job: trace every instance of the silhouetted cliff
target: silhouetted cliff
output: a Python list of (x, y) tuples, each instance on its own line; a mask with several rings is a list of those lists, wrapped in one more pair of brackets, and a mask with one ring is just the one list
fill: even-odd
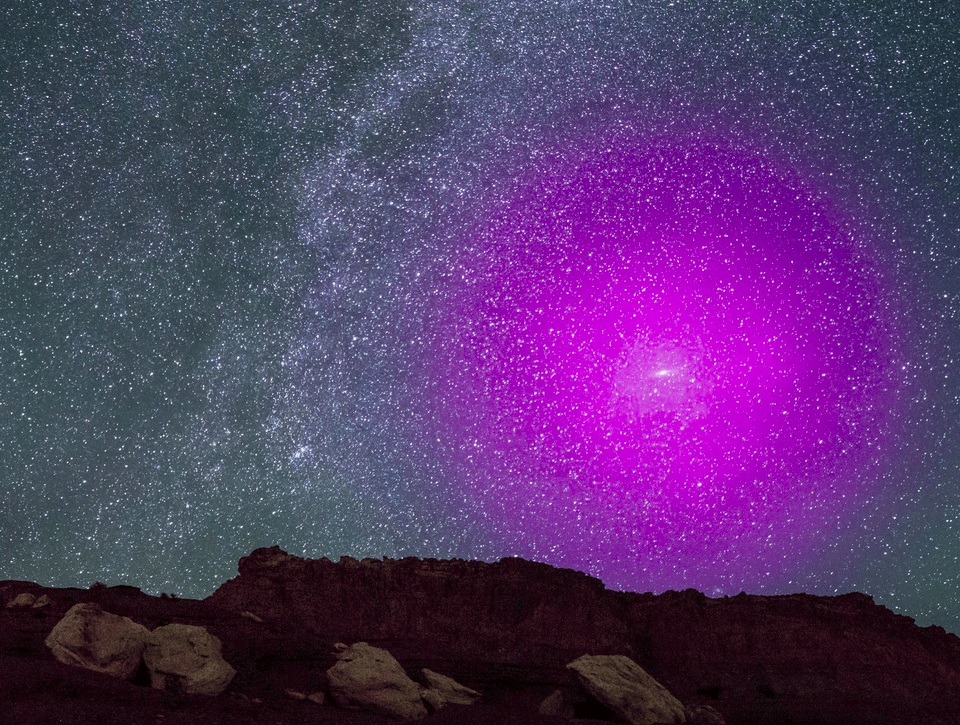
[[(333, 643), (365, 641), (390, 651), (409, 672), (426, 666), (484, 694), (477, 707), (437, 711), (424, 723), (564, 722), (536, 714), (539, 703), (556, 689), (573, 692), (576, 680), (565, 665), (584, 654), (622, 654), (632, 658), (686, 704), (711, 704), (731, 725), (809, 723), (916, 725), (960, 724), (960, 639), (936, 627), (921, 628), (857, 593), (825, 598), (802, 594), (711, 599), (693, 590), (656, 595), (609, 592), (596, 578), (514, 558), (492, 564), (454, 560), (310, 560), (288, 555), (276, 547), (258, 550), (240, 560), (240, 574), (203, 601), (150, 597), (131, 587), (96, 587), (89, 590), (45, 588), (28, 582), (0, 582), (0, 601), (4, 606), (19, 594), (48, 595), (51, 605), (0, 607), (0, 700), (15, 702), (17, 723), (46, 723), (52, 711), (108, 725), (177, 710), (177, 723), (262, 723), (267, 712), (271, 723), (382, 722), (378, 716), (295, 702), (284, 691), (323, 691), (325, 670), (334, 664)], [(204, 626), (223, 643), (223, 656), (238, 672), (224, 695), (206, 700), (149, 690), (142, 674), (129, 684), (56, 663), (42, 641), (71, 605), (91, 601), (151, 628), (174, 622)]]

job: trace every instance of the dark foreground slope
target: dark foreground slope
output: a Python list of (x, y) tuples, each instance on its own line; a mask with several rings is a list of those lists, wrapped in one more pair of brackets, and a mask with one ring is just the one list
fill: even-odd
[[(54, 604), (42, 609), (0, 607), (0, 702), (0, 723), (140, 722), (217, 723), (374, 723), (382, 718), (288, 699), (283, 690), (323, 691), (334, 642), (366, 641), (390, 650), (412, 675), (427, 666), (485, 694), (481, 706), (448, 708), (429, 717), (424, 723), (563, 723), (536, 715), (537, 704), (555, 688), (574, 688), (573, 678), (563, 665), (584, 654), (626, 654), (635, 660), (684, 702), (711, 704), (733, 725), (809, 723), (916, 725), (960, 725), (960, 639), (936, 627), (921, 628), (857, 593), (832, 598), (805, 595), (708, 598), (693, 590), (656, 595), (610, 592), (595, 578), (513, 558), (496, 563), (424, 560), (304, 560), (274, 548), (255, 551), (240, 561), (240, 574), (204, 601), (150, 597), (133, 588), (51, 589), (24, 582), (0, 582), (0, 604), (25, 591), (51, 596)], [(42, 641), (73, 603), (96, 601), (108, 611), (130, 617), (150, 628), (172, 622), (202, 625), (222, 640), (224, 657), (239, 671), (227, 692), (216, 698), (179, 696), (146, 688), (143, 676), (129, 684), (56, 663)]]

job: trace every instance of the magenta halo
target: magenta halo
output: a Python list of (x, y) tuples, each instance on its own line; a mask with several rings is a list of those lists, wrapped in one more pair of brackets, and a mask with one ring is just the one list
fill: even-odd
[(431, 350), (431, 392), (423, 404), (449, 452), (446, 476), (457, 484), (500, 550), (590, 571), (617, 588), (661, 590), (691, 586), (718, 592), (746, 581), (786, 577), (819, 551), (820, 544), (867, 505), (887, 466), (899, 414), (897, 335), (877, 257), (814, 186), (751, 151), (696, 141), (639, 142), (610, 136), (589, 145), (543, 144), (493, 170), (477, 217), (460, 232), (435, 313), (438, 324)]

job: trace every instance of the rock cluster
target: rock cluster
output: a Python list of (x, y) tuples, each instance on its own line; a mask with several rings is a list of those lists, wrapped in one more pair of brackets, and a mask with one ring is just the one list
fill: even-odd
[(725, 719), (717, 710), (709, 706), (686, 706), (674, 697), (671, 693), (633, 661), (623, 655), (605, 656), (584, 655), (566, 666), (575, 673), (582, 691), (566, 694), (558, 689), (542, 701), (539, 707), (539, 715), (574, 719), (577, 713), (575, 705), (591, 699), (616, 716), (617, 720), (632, 725), (725, 725)]
[(340, 642), (335, 646), (338, 662), (327, 673), (332, 698), (341, 707), (369, 710), (402, 720), (417, 720), (449, 704), (472, 705), (480, 699), (479, 693), (458, 683), (450, 678), (427, 669), (421, 671), (425, 684), (420, 686), (410, 678), (396, 659), (385, 650), (360, 642), (348, 647)]
[(133, 678), (142, 660), (148, 669), (153, 687), (160, 690), (173, 689), (193, 694), (218, 695), (229, 685), (236, 672), (221, 656), (221, 642), (202, 627), (179, 624), (171, 624), (151, 631), (128, 618), (106, 612), (95, 602), (74, 605), (53, 629), (44, 642), (60, 662), (128, 680)]
[(34, 609), (38, 609), (49, 606), (52, 602), (49, 596), (45, 594), (38, 597), (29, 592), (22, 592), (9, 600), (7, 603), (7, 608), (24, 608), (29, 607)]
[[(159, 690), (173, 690), (179, 693), (215, 696), (221, 694), (233, 680), (236, 670), (221, 657), (222, 642), (201, 626), (175, 623), (158, 627), (152, 631), (128, 618), (105, 611), (97, 603), (81, 603), (72, 606), (46, 637), (45, 644), (60, 662), (125, 680), (132, 679), (142, 662), (148, 670), (152, 687)], [(335, 646), (337, 663), (327, 671), (328, 686), (334, 702), (342, 708), (365, 710), (401, 720), (419, 720), (449, 704), (470, 705), (480, 698), (479, 693), (429, 669), (422, 669), (423, 684), (414, 683), (390, 652), (360, 641), (352, 646), (339, 643)], [(285, 694), (292, 699), (322, 705), (326, 700), (323, 692), (304, 693), (287, 688)], [(33, 595), (20, 595), (13, 600), (17, 607), (33, 606)], [(251, 621), (263, 623), (244, 612)]]
[(336, 646), (338, 663), (327, 671), (332, 698), (340, 707), (372, 710), (391, 717), (406, 720), (422, 719), (427, 713), (418, 685), (409, 678), (399, 663), (385, 650), (361, 642), (349, 647), (339, 642)]

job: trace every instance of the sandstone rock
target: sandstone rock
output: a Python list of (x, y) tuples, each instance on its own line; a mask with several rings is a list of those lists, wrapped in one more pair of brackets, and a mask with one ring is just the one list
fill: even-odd
[(450, 704), (473, 705), (480, 699), (481, 694), (458, 683), (451, 678), (426, 669), (422, 669), (422, 676), (428, 692), (435, 693), (439, 698), (441, 705)]
[(632, 725), (649, 725), (686, 722), (685, 708), (669, 691), (629, 658), (621, 655), (603, 656), (584, 655), (566, 666), (575, 672), (579, 681), (592, 696), (627, 720)]
[[(548, 690), (570, 684), (557, 670), (586, 652), (627, 655), (683, 702), (708, 700), (731, 722), (736, 713), (750, 713), (758, 722), (771, 711), (770, 722), (842, 722), (848, 725), (869, 725), (888, 721), (903, 725), (955, 725), (960, 706), (960, 639), (938, 627), (921, 627), (856, 593), (828, 598), (803, 594), (711, 598), (691, 589), (658, 594), (608, 591), (599, 581), (573, 571), (515, 559), (490, 562), (420, 559), (351, 560), (303, 559), (275, 549), (258, 549), (240, 561), (240, 574), (204, 601), (223, 616), (222, 632), (245, 610), (254, 612), (278, 628), (278, 638), (310, 636), (329, 641), (389, 641), (391, 653), (404, 661), (420, 658), (428, 666), (454, 660), (484, 694), (495, 695), (502, 683), (517, 676)], [(250, 637), (246, 626), (237, 637)]]
[(325, 702), (325, 696), (323, 692), (315, 692), (307, 695), (307, 700), (315, 704), (319, 705), (323, 705)]
[(422, 700), (420, 686), (411, 680), (397, 661), (385, 650), (371, 646), (363, 641), (349, 647), (343, 644), (336, 644), (338, 662), (327, 671), (332, 697), (335, 703), (341, 707), (371, 710), (394, 718), (410, 720), (423, 718), (428, 714)]
[[(730, 721), (772, 725), (819, 722), (852, 725), (956, 725), (960, 705), (960, 638), (937, 627), (920, 627), (859, 594), (826, 597), (807, 595), (708, 597), (694, 590), (642, 594), (608, 591), (598, 582), (578, 573), (509, 558), (498, 563), (424, 560), (309, 560), (261, 550), (244, 559), (239, 576), (206, 601), (153, 598), (131, 587), (57, 590), (22, 581), (0, 581), (0, 650), (0, 703), (22, 696), (23, 708), (16, 713), (22, 725), (49, 725), (49, 712), (63, 712), (67, 721), (92, 682), (103, 688), (95, 716), (81, 721), (154, 722), (159, 701), (129, 706), (121, 701), (139, 694), (125, 682), (59, 664), (42, 644), (55, 619), (27, 615), (63, 611), (80, 602), (95, 601), (106, 611), (146, 623), (172, 621), (205, 626), (223, 642), (223, 651), (239, 671), (228, 690), (247, 695), (251, 714), (232, 723), (261, 722), (260, 695), (292, 717), (277, 716), (277, 723), (302, 722), (305, 705), (282, 696), (285, 686), (311, 691), (310, 678), (334, 664), (322, 642), (345, 641), (390, 642), (389, 651), (402, 662), (417, 661), (442, 673), (455, 661), (457, 676), (485, 694), (491, 714), (516, 695), (533, 706), (557, 687), (583, 717), (608, 718), (579, 699), (563, 666), (586, 652), (628, 655), (684, 703), (710, 704)], [(24, 591), (48, 593), (56, 602), (46, 610), (6, 610), (7, 601)], [(270, 625), (253, 625), (238, 613), (253, 611)], [(35, 694), (41, 682), (53, 683), (39, 699)], [(444, 709), (435, 720), (458, 720)], [(333, 711), (315, 713), (322, 719), (337, 718)]]
[(7, 604), (7, 608), (32, 607), (37, 599), (32, 593), (24, 592), (11, 599)]
[(148, 630), (126, 617), (122, 617), (103, 611), (99, 605), (92, 603), (84, 603), (73, 606), (53, 629), (45, 640), (46, 645), (60, 662), (85, 668), (123, 679), (131, 679), (137, 670), (143, 653)]
[[(218, 609), (233, 612), (251, 611), (271, 623), (295, 622), (302, 631), (335, 641), (392, 641), (405, 650), (391, 645), (391, 652), (434, 660), (466, 660), (539, 667), (548, 651), (552, 668), (560, 667), (588, 651), (636, 656), (626, 618), (606, 604), (603, 583), (582, 573), (512, 558), (494, 564), (477, 561), (420, 559), (383, 560), (342, 558), (339, 564), (325, 559), (303, 559), (274, 547), (256, 550), (239, 561), (240, 576), (222, 585), (207, 601)], [(423, 606), (430, 602), (430, 616), (422, 616)]]
[(564, 696), (561, 690), (557, 689), (550, 695), (542, 701), (539, 707), (539, 714), (544, 716), (561, 717), (568, 719), (572, 719), (575, 715), (573, 706), (567, 700)]
[(219, 695), (230, 683), (237, 672), (221, 657), (221, 642), (203, 627), (180, 624), (170, 624), (156, 629), (147, 636), (143, 657), (151, 677), (151, 685), (157, 689), (178, 689), (187, 693), (211, 695)]
[(32, 606), (35, 609), (43, 608), (49, 606), (53, 603), (52, 599), (46, 594), (43, 594), (35, 600)]

